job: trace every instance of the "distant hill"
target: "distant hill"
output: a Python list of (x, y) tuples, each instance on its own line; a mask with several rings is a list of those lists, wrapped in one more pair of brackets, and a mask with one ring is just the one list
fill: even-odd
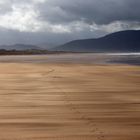
[(140, 52), (140, 30), (136, 31), (137, 30), (129, 30), (127, 31), (122, 31), (110, 34), (106, 36), (96, 39), (92, 39), (76, 40), (65, 44), (57, 47), (52, 50), (59, 51), (76, 52)]
[(64, 52), (59, 52), (44, 50), (40, 50), (32, 49), (28, 50), (30, 49), (26, 50), (10, 50), (0, 49), (0, 56), (3, 55), (36, 55), (51, 54), (60, 54)]
[(40, 48), (34, 45), (30, 45), (20, 44), (16, 44), (14, 45), (0, 45), (0, 49), (9, 50), (30, 50), (34, 49), (39, 50)]

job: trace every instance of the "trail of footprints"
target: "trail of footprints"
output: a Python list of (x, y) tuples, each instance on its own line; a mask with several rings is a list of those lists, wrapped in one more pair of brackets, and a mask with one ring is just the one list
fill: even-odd
[(97, 133), (98, 134), (97, 139), (100, 140), (104, 140), (105, 136), (104, 137), (104, 132), (100, 131), (100, 130), (97, 125), (93, 122), (91, 118), (89, 118), (84, 114), (80, 112), (72, 102), (72, 101), (69, 100), (69, 96), (68, 93), (62, 91), (63, 90), (59, 88), (61, 90), (63, 94), (65, 102), (73, 112), (79, 116), (79, 119), (84, 120), (84, 122), (85, 122), (87, 126), (89, 126), (91, 130), (90, 131), (91, 135), (95, 133)]
[[(83, 113), (80, 112), (72, 102), (69, 98), (69, 97), (68, 93), (64, 92), (62, 88), (57, 86), (57, 88), (55, 85), (55, 89), (56, 88), (61, 92), (64, 99), (64, 102), (72, 112), (78, 116), (80, 120), (83, 120), (86, 125), (89, 126), (91, 135), (95, 134), (96, 132), (97, 136), (97, 140), (104, 140), (105, 138), (104, 132), (99, 129), (97, 125), (97, 124), (94, 123), (92, 119), (88, 117)], [(54, 72), (56, 70), (52, 69), (47, 73), (43, 73), (42, 75), (46, 77), (47, 76), (48, 76)], [(52, 76), (52, 77), (54, 81), (57, 77), (56, 76)]]

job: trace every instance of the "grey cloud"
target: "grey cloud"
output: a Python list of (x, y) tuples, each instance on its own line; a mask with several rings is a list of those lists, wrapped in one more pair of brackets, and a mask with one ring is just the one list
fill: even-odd
[(5, 2), (1, 1), (0, 2), (0, 15), (5, 14), (12, 11), (12, 6), (10, 1), (8, 0), (3, 1)]
[[(43, 0), (26, 0), (0, 0), (0, 16), (3, 21), (1, 19), (0, 26), (0, 44), (12, 44), (16, 43), (35, 44), (47, 43), (51, 44), (56, 45), (76, 39), (87, 38), (92, 38), (102, 36), (109, 33), (121, 30), (134, 29), (140, 29), (140, 0)], [(17, 11), (12, 14), (8, 14), (8, 16), (4, 16), (8, 13), (13, 12), (13, 6)], [(37, 26), (37, 30), (31, 30), (36, 28)]]
[(91, 32), (88, 30), (86, 31), (84, 30), (80, 32), (77, 32), (69, 34), (64, 34), (66, 33), (60, 34), (55, 33), (39, 32), (36, 33), (32, 32), (20, 32), (20, 31), (1, 28), (0, 29), (0, 44), (13, 44), (17, 43), (32, 44), (43, 44), (45, 45), (50, 44), (47, 46), (45, 47), (50, 47), (49, 45), (54, 46), (59, 45), (63, 43), (65, 43), (72, 40), (77, 39), (94, 37), (98, 37), (105, 34), (107, 33), (103, 31), (97, 31)]
[(138, 0), (70, 0), (49, 0), (45, 2), (47, 3), (43, 3), (37, 6), (40, 13), (40, 19), (45, 20), (47, 20), (53, 23), (63, 23), (72, 22), (76, 20), (80, 21), (83, 20), (86, 22), (90, 23), (94, 22), (98, 24), (107, 24), (117, 20), (129, 21), (133, 20), (136, 21), (140, 21), (140, 14), (139, 16), (140, 10), (140, 1)]

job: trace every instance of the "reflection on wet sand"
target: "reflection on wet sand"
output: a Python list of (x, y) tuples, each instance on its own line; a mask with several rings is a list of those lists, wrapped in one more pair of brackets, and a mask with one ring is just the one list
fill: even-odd
[(0, 62), (3, 63), (17, 63), (15, 62), (22, 63), (47, 63), (54, 64), (59, 63), (59, 64), (63, 63), (68, 64), (108, 64), (112, 63), (121, 64), (125, 64), (140, 65), (140, 53), (71, 53), (67, 54), (60, 54), (42, 55), (26, 55), (20, 56), (22, 55), (12, 56), (1, 56), (0, 58)]

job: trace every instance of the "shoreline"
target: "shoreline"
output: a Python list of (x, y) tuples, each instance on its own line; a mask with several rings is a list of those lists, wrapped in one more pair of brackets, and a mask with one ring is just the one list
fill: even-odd
[(23, 63), (56, 63), (57, 64), (61, 63), (78, 64), (111, 64), (120, 64), (140, 65), (140, 53), (135, 54), (137, 53), (131, 54), (133, 53), (125, 54), (127, 53), (123, 54), (114, 53), (116, 54), (96, 53), (74, 53), (76, 54), (71, 53), (69, 54), (58, 54), (40, 55), (12, 55), (0, 56), (0, 63), (14, 63), (18, 62)]

